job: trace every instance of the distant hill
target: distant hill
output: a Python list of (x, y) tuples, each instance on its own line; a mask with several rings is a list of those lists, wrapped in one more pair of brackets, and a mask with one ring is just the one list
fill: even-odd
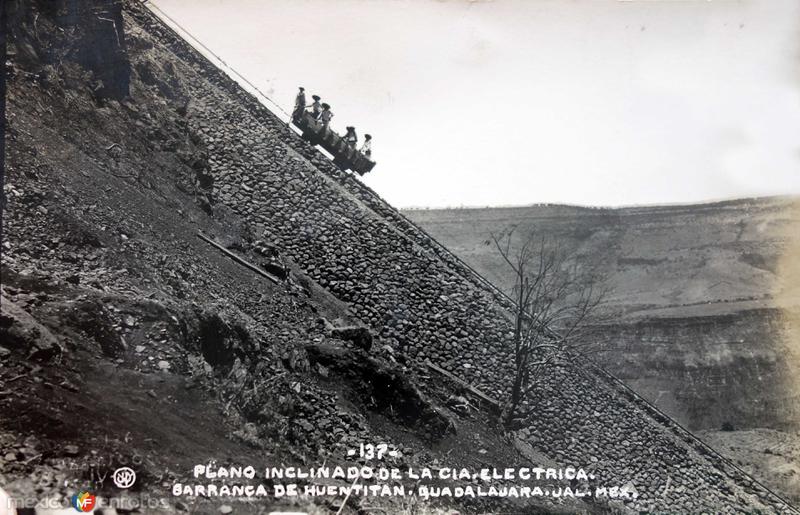
[(485, 243), (490, 235), (516, 225), (516, 233), (541, 235), (573, 248), (578, 258), (598, 267), (614, 291), (611, 304), (633, 311), (654, 307), (681, 306), (710, 302), (749, 302), (775, 298), (779, 294), (776, 273), (778, 262), (792, 231), (800, 222), (800, 210), (796, 209), (792, 198), (774, 197), (770, 198), (746, 199), (699, 205), (640, 207), (614, 209), (548, 205), (509, 208), (408, 210), (403, 212), (501, 288), (510, 291), (512, 280), (494, 247)]
[(602, 327), (600, 338), (609, 344), (612, 350), (598, 357), (605, 367), (673, 416), (695, 429), (718, 429), (722, 426), (744, 427), (797, 428), (800, 421), (800, 357), (798, 353), (800, 290), (796, 258), (800, 244), (800, 211), (797, 199), (777, 197), (736, 200), (709, 204), (602, 209), (555, 205), (476, 209), (408, 210), (404, 213), (496, 285), (509, 292), (513, 280), (493, 245), (488, 244), (489, 237), (515, 225), (518, 235), (537, 234), (574, 250), (574, 255), (582, 264), (595, 267), (611, 289), (608, 306), (619, 313), (614, 322)]

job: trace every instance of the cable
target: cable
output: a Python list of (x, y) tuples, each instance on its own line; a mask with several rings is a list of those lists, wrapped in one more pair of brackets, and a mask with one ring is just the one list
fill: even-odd
[(198, 45), (214, 58), (227, 69), (239, 78), (243, 82), (249, 86), (263, 98), (274, 106), (289, 119), (291, 119), (291, 115), (234, 68), (231, 66), (217, 54), (209, 48), (193, 34), (149, 0), (142, 0), (142, 4), (148, 9), (158, 11), (162, 17), (170, 21), (172, 25), (178, 28)]

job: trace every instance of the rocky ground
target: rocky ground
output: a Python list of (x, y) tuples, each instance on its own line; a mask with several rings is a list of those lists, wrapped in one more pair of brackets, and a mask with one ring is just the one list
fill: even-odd
[[(220, 463), (293, 464), (346, 463), (346, 450), (362, 443), (388, 442), (399, 450), (398, 465), (440, 467), (514, 466), (531, 462), (584, 465), (606, 483), (634, 486), (639, 496), (622, 503), (458, 502), (459, 511), (559, 512), (625, 510), (737, 512), (742, 511), (784, 512), (789, 508), (612, 379), (588, 366), (553, 375), (539, 393), (537, 415), (514, 435), (503, 435), (476, 401), (424, 365), (427, 359), (501, 399), (507, 386), (509, 321), (493, 290), (357, 180), (342, 173), (183, 42), (138, 3), (83, 3), (86, 8), (70, 14), (66, 5), (17, 0), (12, 15), (14, 42), (8, 100), (3, 269), (3, 343), (0, 393), (3, 406), (0, 479), (12, 496), (56, 497), (90, 485), (102, 495), (118, 495), (105, 474), (119, 463), (139, 464), (138, 496), (168, 497), (167, 510), (231, 511), (216, 499), (169, 497), (170, 485), (187, 480), (192, 465), (215, 457)], [(349, 499), (349, 511), (416, 511), (408, 499)], [(197, 236), (199, 230), (238, 256), (283, 279), (273, 281), (236, 262)], [(77, 60), (105, 34), (104, 53)], [(270, 505), (237, 503), (236, 512), (259, 512)], [(338, 509), (342, 498), (315, 502), (318, 509)]]
[(702, 438), (726, 456), (734, 461), (749, 473), (756, 477), (768, 478), (771, 486), (786, 494), (787, 498), (796, 503), (800, 502), (800, 433), (767, 429), (752, 429), (736, 431), (707, 431), (699, 433)]

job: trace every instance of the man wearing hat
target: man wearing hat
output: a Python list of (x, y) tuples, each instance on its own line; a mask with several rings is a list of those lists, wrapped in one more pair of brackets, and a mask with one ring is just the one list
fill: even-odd
[(371, 140), (372, 138), (370, 134), (365, 134), (364, 137), (364, 142), (359, 150), (368, 158), (372, 157), (371, 156)]
[(330, 109), (330, 105), (326, 103), (321, 103), (322, 111), (320, 114), (320, 120), (322, 123), (323, 127), (327, 128), (333, 116), (333, 114)]
[(306, 99), (303, 87), (299, 87), (299, 91), (296, 97), (295, 103), (294, 110), (292, 114), (292, 119), (296, 121), (300, 119), (305, 110), (306, 106)]
[(316, 120), (318, 120), (320, 116), (322, 110), (320, 101), (320, 97), (317, 95), (312, 95), (312, 99), (315, 101), (308, 107), (312, 107), (311, 111), (312, 117)]

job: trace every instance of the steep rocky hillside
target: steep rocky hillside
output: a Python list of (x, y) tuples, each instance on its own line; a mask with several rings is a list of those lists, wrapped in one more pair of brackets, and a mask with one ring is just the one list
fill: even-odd
[[(337, 169), (137, 2), (60, 2), (15, 0), (12, 19), (15, 28), (8, 99), (2, 307), (0, 480), (12, 495), (41, 497), (66, 494), (90, 484), (103, 495), (121, 495), (100, 478), (117, 464), (133, 462), (139, 469), (138, 493), (155, 498), (167, 494), (166, 510), (213, 512), (223, 500), (168, 495), (173, 483), (186, 481), (193, 465), (214, 458), (221, 464), (347, 464), (346, 450), (361, 443), (387, 442), (401, 451), (395, 462), (414, 467), (512, 467), (532, 462), (584, 466), (596, 476), (591, 485), (630, 486), (638, 494), (622, 501), (442, 499), (433, 505), (458, 505), (458, 510), (527, 512), (633, 510), (781, 513), (790, 507), (591, 363), (550, 374), (535, 400), (536, 415), (514, 435), (500, 435), (488, 410), (471, 400), (464, 409), (464, 391), (430, 372), (429, 360), (498, 399), (504, 397), (510, 363), (508, 307), (491, 287), (357, 180)], [(354, 512), (411, 510), (409, 499), (355, 497), (346, 509)], [(322, 497), (303, 509), (337, 510), (344, 499)], [(197, 235), (199, 231), (254, 267), (245, 267)], [(257, 512), (266, 506), (243, 501), (235, 512)], [(88, 62), (80, 57), (97, 44), (108, 47)]]
[[(521, 454), (478, 412), (449, 407), (457, 395), (445, 388), (426, 388), (424, 395), (406, 367), (378, 341), (366, 355), (364, 330), (338, 330), (359, 322), (347, 305), (314, 284), (279, 248), (255, 237), (250, 223), (213, 199), (208, 161), (214, 147), (191, 133), (186, 122), (188, 93), (171, 66), (178, 61), (126, 15), (125, 47), (117, 48), (116, 31), (107, 31), (105, 41), (59, 40), (59, 35), (96, 26), (119, 5), (96, 3), (73, 18), (65, 7), (47, 11), (48, 3), (19, 2), (12, 13), (16, 31), (8, 99), (7, 172), (0, 310), (0, 485), (16, 499), (58, 499), (87, 487), (99, 495), (122, 497), (126, 507), (209, 514), (234, 503), (236, 513), (259, 513), (268, 507), (336, 511), (344, 498), (321, 498), (314, 504), (233, 502), (229, 499), (172, 497), (172, 484), (191, 482), (192, 466), (215, 459), (221, 465), (345, 465), (360, 461), (346, 458), (346, 450), (364, 443), (389, 442), (402, 453), (393, 464), (420, 467), (446, 462), (451, 466), (481, 467), (482, 462), (460, 450), (474, 448), (510, 466), (549, 461), (534, 451)], [(84, 44), (112, 47), (109, 59), (133, 57), (130, 69), (102, 78), (68, 55), (81, 52)], [(198, 237), (198, 230), (280, 279), (276, 283), (240, 265)], [(134, 491), (126, 495), (113, 487), (108, 475), (119, 465), (134, 465), (139, 477)], [(393, 513), (405, 510), (408, 499), (352, 499), (345, 513), (372, 507)], [(526, 511), (594, 511), (583, 502), (534, 502)], [(100, 82), (122, 82), (129, 91), (119, 102)], [(473, 502), (472, 510), (511, 509), (506, 503)], [(153, 29), (161, 25), (136, 8)], [(343, 487), (350, 482), (335, 480), (329, 484)]]

